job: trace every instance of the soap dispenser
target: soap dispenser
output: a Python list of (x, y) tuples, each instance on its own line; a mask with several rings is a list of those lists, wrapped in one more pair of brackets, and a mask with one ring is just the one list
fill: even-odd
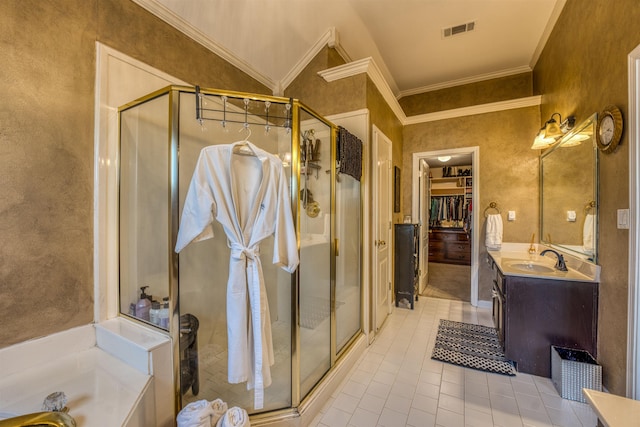
[(150, 316), (149, 310), (150, 312), (151, 303), (148, 298), (148, 296), (145, 292), (145, 290), (149, 286), (144, 286), (140, 288), (141, 292), (140, 298), (136, 306), (136, 317), (143, 320), (148, 321), (150, 320)]

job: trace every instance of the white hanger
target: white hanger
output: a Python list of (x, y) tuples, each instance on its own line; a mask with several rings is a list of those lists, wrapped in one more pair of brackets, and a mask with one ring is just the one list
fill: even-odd
[(247, 143), (251, 135), (251, 130), (247, 125), (245, 127), (239, 130), (240, 133), (243, 129), (247, 131), (247, 135), (244, 140), (237, 143), (236, 144), (233, 151), (236, 154), (240, 154), (244, 155), (255, 156), (255, 153)]
[[(252, 132), (250, 128), (251, 127), (245, 126), (247, 127), (243, 128), (247, 130), (247, 135), (243, 141), (243, 142), (247, 142), (250, 137)], [(241, 132), (244, 129), (240, 129)]]

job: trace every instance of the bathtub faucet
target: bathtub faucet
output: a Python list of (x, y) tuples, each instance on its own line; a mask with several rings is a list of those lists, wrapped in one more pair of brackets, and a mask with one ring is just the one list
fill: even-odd
[(43, 412), (33, 413), (2, 420), (0, 420), (0, 427), (22, 427), (39, 426), (62, 427), (76, 427), (77, 425), (75, 421), (71, 416), (64, 412), (58, 412), (52, 411), (50, 412)]
[(543, 251), (539, 254), (542, 256), (548, 252), (551, 252), (555, 254), (557, 258), (557, 262), (556, 263), (555, 268), (560, 271), (568, 271), (565, 262), (563, 255), (562, 255), (556, 251), (551, 249), (547, 249)]

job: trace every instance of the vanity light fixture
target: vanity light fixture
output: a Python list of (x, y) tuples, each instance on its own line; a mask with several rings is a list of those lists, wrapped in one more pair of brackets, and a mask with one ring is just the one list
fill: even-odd
[(582, 142), (587, 140), (591, 138), (592, 136), (590, 132), (579, 132), (574, 135), (567, 140), (563, 142), (561, 147), (563, 148), (568, 147), (572, 147), (580, 145)]
[(445, 162), (449, 161), (451, 158), (451, 156), (438, 156), (437, 159), (442, 162), (444, 163)]
[[(541, 128), (535, 138), (531, 149), (541, 149), (546, 148), (551, 145), (560, 137), (573, 128), (575, 124), (575, 116), (569, 116), (566, 120), (562, 121), (562, 116), (558, 113), (553, 113)], [(557, 115), (559, 118), (557, 122), (553, 117)]]

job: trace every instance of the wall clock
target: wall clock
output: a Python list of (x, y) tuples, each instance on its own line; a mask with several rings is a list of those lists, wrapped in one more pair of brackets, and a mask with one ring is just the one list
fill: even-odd
[(611, 153), (616, 149), (621, 139), (623, 128), (623, 120), (621, 112), (616, 106), (607, 106), (598, 116), (596, 131), (596, 142), (600, 150), (605, 153)]

